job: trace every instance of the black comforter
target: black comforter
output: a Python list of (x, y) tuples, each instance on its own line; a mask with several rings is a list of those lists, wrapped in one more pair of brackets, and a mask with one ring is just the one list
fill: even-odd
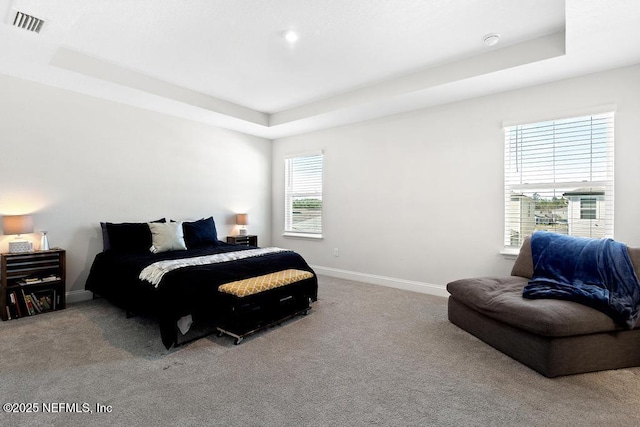
[[(215, 264), (185, 267), (166, 273), (156, 289), (151, 283), (138, 279), (140, 272), (147, 266), (155, 262), (170, 259), (188, 258), (225, 252), (252, 249), (256, 247), (230, 245), (219, 241), (218, 245), (184, 251), (171, 251), (158, 254), (146, 253), (126, 253), (109, 250), (96, 255), (84, 288), (105, 298), (129, 312), (151, 314), (159, 319), (163, 344), (168, 348), (177, 342), (176, 323), (180, 317), (190, 314), (197, 318), (216, 321), (217, 288), (224, 283), (270, 273), (291, 268), (314, 272), (299, 254), (289, 251), (275, 253)], [(313, 300), (317, 300), (317, 277), (307, 280), (307, 295)]]

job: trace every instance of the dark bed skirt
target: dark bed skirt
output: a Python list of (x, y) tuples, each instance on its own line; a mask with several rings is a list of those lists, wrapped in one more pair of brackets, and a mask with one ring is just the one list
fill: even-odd
[[(184, 267), (167, 272), (157, 287), (139, 278), (140, 272), (149, 265), (158, 261), (179, 259), (249, 250), (253, 247), (232, 245), (219, 242), (218, 244), (184, 251), (172, 251), (155, 254), (150, 253), (107, 251), (97, 254), (91, 267), (85, 288), (106, 299), (130, 313), (135, 314), (149, 315), (158, 319), (163, 343), (168, 348), (177, 343), (177, 321), (187, 315), (192, 315), (194, 322), (204, 322), (208, 325), (215, 327), (224, 320), (225, 306), (220, 306), (221, 295), (217, 288), (223, 284), (271, 273), (287, 269), (295, 269), (314, 272), (300, 254), (290, 251), (283, 251), (248, 257), (230, 261)], [(314, 273), (314, 278), (303, 281), (303, 294), (316, 301), (318, 291), (317, 278)], [(260, 301), (261, 295), (255, 301)]]

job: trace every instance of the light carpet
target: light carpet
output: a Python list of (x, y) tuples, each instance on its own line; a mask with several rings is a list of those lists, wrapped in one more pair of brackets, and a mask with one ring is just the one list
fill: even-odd
[[(585, 426), (628, 426), (640, 424), (640, 368), (618, 370), (547, 379), (447, 322), (445, 298), (320, 276), (319, 298), (309, 315), (297, 318), (248, 338), (236, 347), (231, 338), (213, 335), (167, 351), (161, 344), (158, 326), (153, 320), (141, 317), (126, 319), (123, 311), (101, 299), (70, 305), (66, 310), (0, 323), (0, 393), (3, 403), (32, 403), (40, 407), (37, 413), (0, 413), (0, 425), (111, 426), (119, 425), (232, 426), (363, 426), (367, 425), (426, 426), (540, 426), (576, 425)], [(98, 414), (97, 403), (112, 410)]]

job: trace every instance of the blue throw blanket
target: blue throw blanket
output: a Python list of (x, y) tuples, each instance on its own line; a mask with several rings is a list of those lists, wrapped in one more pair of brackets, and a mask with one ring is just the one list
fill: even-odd
[(611, 317), (618, 324), (630, 329), (634, 328), (640, 312), (640, 284), (629, 256), (626, 245), (611, 239), (591, 239), (568, 236), (547, 232), (538, 231), (531, 236), (531, 245), (534, 267), (534, 276), (524, 289), (523, 296), (530, 299), (551, 298), (573, 301), (586, 305), (603, 312)]

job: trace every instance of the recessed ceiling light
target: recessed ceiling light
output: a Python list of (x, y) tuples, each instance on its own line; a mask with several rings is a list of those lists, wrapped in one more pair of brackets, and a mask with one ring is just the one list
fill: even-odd
[(282, 33), (282, 37), (288, 42), (292, 44), (298, 41), (299, 37), (298, 33), (292, 30), (287, 30)]
[(490, 33), (492, 34), (488, 34), (483, 37), (483, 41), (486, 46), (493, 46), (499, 42), (500, 36), (499, 34), (495, 33)]

